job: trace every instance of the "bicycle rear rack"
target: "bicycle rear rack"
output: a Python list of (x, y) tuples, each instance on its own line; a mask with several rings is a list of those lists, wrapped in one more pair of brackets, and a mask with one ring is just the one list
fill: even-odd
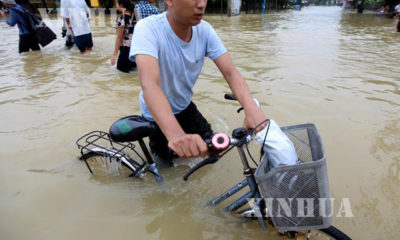
[[(104, 150), (110, 150), (110, 146), (113, 150), (113, 154), (114, 153), (111, 157), (122, 156), (126, 156), (126, 153), (124, 153), (124, 150), (130, 149), (131, 150), (138, 154), (143, 161), (144, 159), (136, 152), (135, 148), (136, 146), (132, 143), (120, 143), (112, 141), (108, 133), (101, 131), (96, 130), (88, 133), (83, 136), (76, 141), (77, 146), (81, 150), (81, 154), (83, 155), (85, 150), (89, 152), (90, 152), (93, 147), (97, 147)], [(105, 143), (109, 145), (109, 147), (104, 147)]]
[[(80, 160), (86, 154), (91, 152), (95, 152), (94, 149), (99, 149), (104, 151), (108, 153), (110, 158), (114, 157), (118, 160), (123, 157), (130, 159), (131, 157), (126, 153), (127, 149), (132, 151), (140, 158), (143, 163), (147, 161), (135, 150), (136, 146), (132, 143), (128, 142), (122, 143), (112, 141), (108, 133), (101, 131), (96, 130), (88, 133), (79, 138), (76, 142), (79, 150), (80, 148), (81, 155)], [(92, 172), (90, 167), (85, 158), (84, 160), (90, 172)]]
[(158, 171), (157, 167), (152, 158), (150, 153), (147, 148), (142, 138), (137, 141), (143, 153), (144, 157), (135, 149), (136, 147), (133, 143), (129, 142), (124, 142), (124, 143), (112, 141), (109, 134), (105, 132), (96, 130), (88, 133), (79, 138), (76, 142), (79, 150), (80, 148), (81, 155), (80, 159), (85, 161), (86, 165), (91, 173), (93, 173), (87, 161), (83, 156), (89, 153), (96, 153), (103, 152), (106, 156), (106, 152), (110, 158), (115, 157), (118, 161), (122, 158), (130, 159), (135, 162), (126, 152), (127, 150), (135, 153), (141, 160), (143, 164), (136, 163), (139, 165), (135, 175), (136, 176), (146, 171), (150, 171), (153, 175), (154, 174), (157, 182), (161, 182), (163, 179)]

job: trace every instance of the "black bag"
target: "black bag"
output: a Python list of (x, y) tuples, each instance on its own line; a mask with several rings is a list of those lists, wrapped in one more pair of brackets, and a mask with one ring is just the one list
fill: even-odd
[(21, 15), (24, 19), (30, 32), (35, 35), (37, 39), (39, 44), (43, 47), (47, 46), (50, 43), (57, 38), (55, 33), (48, 27), (46, 25), (42, 20), (42, 19), (37, 16), (26, 11), (25, 12), (21, 12), (21, 11), (14, 8), (13, 9), (13, 10)]
[(45, 24), (39, 17), (30, 13), (27, 13), (29, 22), (30, 22), (31, 27), (39, 43), (43, 48), (57, 38), (55, 33), (48, 27)]

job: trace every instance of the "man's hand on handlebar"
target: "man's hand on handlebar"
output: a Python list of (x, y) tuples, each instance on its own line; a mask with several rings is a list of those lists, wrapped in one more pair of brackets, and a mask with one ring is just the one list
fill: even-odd
[[(260, 108), (260, 105), (257, 99), (253, 98), (254, 102), (251, 104), (246, 107), (248, 108), (244, 108), (243, 107), (238, 110), (238, 114), (241, 110), (245, 109), (245, 118), (243, 127), (247, 130), (254, 129), (254, 134), (255, 134), (264, 129), (267, 125), (267, 118)], [(225, 94), (224, 98), (228, 100), (233, 100), (237, 101), (236, 97), (232, 94)], [(261, 123), (263, 123), (259, 126), (257, 126)], [(257, 127), (257, 129), (253, 128)]]
[(206, 144), (202, 138), (197, 134), (186, 134), (179, 136), (172, 139), (168, 142), (168, 147), (171, 149), (180, 157), (188, 158), (201, 156), (203, 158), (207, 156), (208, 152), (208, 148)]
[(250, 109), (245, 109), (245, 113), (244, 128), (248, 130), (251, 129), (255, 128), (257, 125), (264, 121), (265, 122), (255, 129), (254, 130), (254, 134), (255, 134), (262, 130), (266, 127), (268, 122), (265, 121), (267, 118), (265, 114), (261, 111), (261, 109), (257, 107), (254, 107)]

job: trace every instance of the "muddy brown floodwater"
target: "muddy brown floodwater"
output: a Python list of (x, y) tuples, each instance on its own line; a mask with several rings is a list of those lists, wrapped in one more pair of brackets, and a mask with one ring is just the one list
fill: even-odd
[[(0, 54), (0, 239), (247, 239), (283, 239), (274, 231), (263, 232), (255, 222), (243, 222), (233, 216), (222, 212), (221, 207), (203, 208), (205, 202), (241, 180), (241, 164), (236, 154), (231, 154), (225, 159), (196, 173), (188, 183), (181, 180), (188, 166), (160, 170), (168, 182), (162, 186), (155, 184), (151, 175), (140, 179), (101, 179), (91, 176), (82, 162), (77, 161), (78, 150), (73, 142), (86, 132), (97, 129), (107, 131), (111, 123), (120, 117), (139, 113), (138, 95), (140, 90), (137, 73), (122, 74), (109, 64), (115, 37), (112, 18), (93, 17), (92, 24), (95, 48), (92, 53), (82, 56), (76, 49), (66, 50), (60, 37), (40, 52), (19, 55), (17, 51), (18, 31), (0, 21)], [(333, 224), (356, 239), (398, 239), (400, 220), (399, 204), (400, 194), (400, 76), (399, 58), (400, 34), (395, 32), (395, 20), (377, 17), (372, 13), (358, 14), (335, 7), (307, 7), (300, 11), (286, 11), (231, 17), (211, 15), (205, 17), (214, 27), (230, 52), (236, 65), (247, 81), (255, 97), (259, 99), (266, 114), (283, 126), (311, 122), (318, 127), (326, 148), (331, 194), (335, 199)], [(217, 131), (229, 132), (242, 124), (243, 116), (235, 112), (237, 105), (223, 100), (223, 93), (228, 92), (228, 87), (212, 61), (207, 60), (194, 91), (194, 100)], [(347, 198), (351, 205), (353, 217), (340, 217), (340, 203)], [(60, 33), (61, 19), (53, 17), (46, 20), (56, 33)]]

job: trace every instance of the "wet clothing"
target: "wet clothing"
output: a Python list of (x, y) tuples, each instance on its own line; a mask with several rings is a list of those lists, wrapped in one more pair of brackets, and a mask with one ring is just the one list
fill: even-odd
[(35, 51), (41, 50), (40, 49), (39, 44), (35, 35), (31, 34), (26, 34), (24, 35), (20, 35), (19, 38), (19, 53), (25, 52), (29, 52), (30, 50)]
[[(185, 42), (177, 36), (170, 26), (165, 13), (157, 15), (154, 15), (141, 20), (136, 24), (131, 46), (130, 59), (134, 61), (135, 55), (142, 54), (151, 56), (157, 59), (159, 64), (161, 79), (161, 87), (172, 108), (173, 114), (178, 114), (188, 107), (191, 101), (193, 93), (192, 89), (201, 71), (206, 56), (214, 60), (219, 57), (227, 51), (216, 32), (208, 22), (202, 21), (197, 25), (192, 27), (192, 37), (190, 42)], [(141, 112), (147, 120), (154, 121), (141, 92), (140, 99)]]
[[(189, 105), (186, 109), (175, 115), (176, 119), (183, 129), (187, 134), (199, 134), (204, 140), (212, 137), (213, 133), (211, 126), (208, 122), (202, 115), (199, 111), (194, 103), (191, 101)], [(172, 151), (168, 147), (168, 142), (166, 138), (160, 129), (158, 132), (148, 138), (150, 139), (149, 144), (153, 156), (155, 156), (155, 160), (162, 161), (163, 164), (172, 165), (173, 155)]]
[(76, 36), (74, 36), (74, 42), (75, 44), (81, 52), (83, 52), (88, 48), (92, 48), (93, 46), (92, 35), (93, 34), (89, 33), (88, 34)]
[(19, 53), (25, 52), (29, 52), (30, 50), (35, 51), (40, 50), (39, 44), (35, 35), (32, 31), (31, 33), (31, 28), (28, 21), (28, 17), (25, 12), (26, 12), (23, 7), (17, 4), (16, 4), (11, 8), (9, 10), (10, 16), (7, 20), (6, 18), (6, 23), (11, 26), (15, 26), (16, 23), (19, 29)]
[(69, 18), (70, 19), (70, 23), (73, 31), (74, 36), (78, 36), (85, 35), (91, 33), (90, 25), (88, 20), (88, 16), (90, 16), (90, 10), (84, 0), (61, 0), (61, 6), (60, 4), (61, 12), (61, 16), (65, 18)]
[(11, 26), (15, 26), (17, 24), (19, 31), (19, 35), (25, 35), (30, 34), (29, 27), (29, 26), (24, 17), (25, 11), (21, 5), (15, 4), (14, 6), (9, 9), (10, 16), (6, 19), (6, 23)]
[(135, 70), (136, 66), (136, 63), (129, 60), (129, 57), (130, 47), (123, 47), (121, 46), (119, 50), (119, 56), (117, 62), (117, 69), (123, 72), (128, 73), (132, 70)]
[(74, 43), (82, 53), (88, 48), (93, 48), (93, 43), (91, 31), (88, 16), (90, 16), (90, 10), (84, 0), (61, 0), (61, 16), (64, 18), (68, 18), (70, 22), (72, 29), (72, 33), (74, 37)]
[(142, 0), (135, 5), (135, 13), (137, 16), (138, 20), (145, 18), (151, 15), (155, 15), (160, 13), (159, 12), (157, 8), (149, 3), (149, 2)]
[(132, 15), (123, 14), (119, 16), (116, 21), (116, 27), (117, 29), (121, 27), (124, 28), (124, 32), (121, 45), (119, 46), (126, 47), (130, 47), (131, 45), (132, 38), (134, 27), (134, 17), (132, 17)]

